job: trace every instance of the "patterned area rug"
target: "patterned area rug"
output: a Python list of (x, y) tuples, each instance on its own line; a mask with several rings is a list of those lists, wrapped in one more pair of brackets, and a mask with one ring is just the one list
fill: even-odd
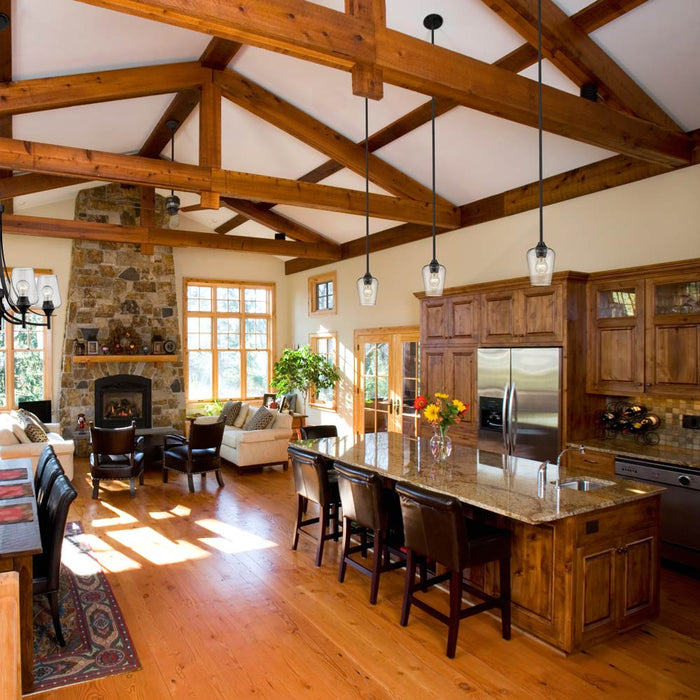
[(61, 648), (56, 641), (49, 603), (46, 596), (35, 596), (34, 601), (34, 692), (87, 681), (102, 677), (139, 669), (140, 664), (124, 621), (110, 586), (99, 564), (94, 558), (79, 523), (70, 521), (67, 526), (63, 546), (59, 598), (61, 624), (66, 646)]

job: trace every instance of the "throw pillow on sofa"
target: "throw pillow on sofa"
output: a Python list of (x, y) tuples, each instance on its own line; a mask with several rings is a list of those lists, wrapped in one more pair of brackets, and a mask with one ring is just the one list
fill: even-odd
[(224, 418), (225, 425), (230, 426), (234, 426), (235, 422), (239, 415), (242, 405), (241, 401), (232, 402), (234, 401), (228, 401), (221, 414)]
[(265, 407), (261, 406), (257, 410), (248, 420), (242, 430), (250, 431), (253, 430), (263, 430), (274, 420), (275, 414)]
[(49, 431), (48, 427), (33, 413), (23, 408), (18, 408), (17, 413), (18, 417), (25, 422), (25, 429), (27, 424), (31, 423), (38, 426), (44, 433), (48, 433)]
[(32, 420), (29, 414), (21, 409), (17, 411), (16, 418), (17, 421), (24, 431), (27, 439), (31, 442), (48, 442), (47, 432), (42, 427)]
[(234, 421), (233, 426), (242, 429), (248, 417), (249, 409), (250, 407), (248, 403), (243, 402), (240, 408), (238, 415)]

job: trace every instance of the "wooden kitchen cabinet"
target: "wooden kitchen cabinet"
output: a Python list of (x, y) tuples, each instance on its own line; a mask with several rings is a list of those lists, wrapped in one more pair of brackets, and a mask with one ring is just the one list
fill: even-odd
[(554, 284), (548, 287), (528, 287), (484, 293), (482, 297), (482, 329), (481, 338), (483, 346), (502, 345), (552, 343), (562, 343), (564, 321), (562, 285)]
[(589, 450), (588, 449), (583, 453), (573, 449), (564, 455), (564, 463), (566, 467), (580, 470), (585, 473), (589, 472), (599, 476), (607, 476), (614, 477), (615, 455), (611, 453)]
[(479, 308), (480, 294), (459, 294), (457, 295), (432, 298), (428, 297), (423, 302), (421, 312), (421, 319), (422, 343), (441, 342), (449, 340), (464, 343), (477, 343), (479, 339)]
[(700, 265), (693, 261), (666, 266), (677, 270), (661, 276), (652, 268), (638, 268), (637, 272), (647, 272), (644, 276), (597, 280), (590, 283), (588, 297), (589, 320), (588, 325), (589, 338), (587, 368), (587, 391), (600, 394), (637, 395), (642, 393), (676, 396), (696, 396), (700, 388)]
[[(475, 446), (477, 429), (476, 420), (476, 347), (453, 347), (447, 344), (439, 345), (428, 344), (421, 347), (421, 365), (422, 369), (421, 392), (430, 400), (435, 392), (447, 393), (452, 398), (457, 398), (470, 406), (461, 422), (449, 428), (449, 435), (455, 443)], [(421, 425), (421, 434), (426, 437), (432, 434), (430, 427), (422, 420)]]

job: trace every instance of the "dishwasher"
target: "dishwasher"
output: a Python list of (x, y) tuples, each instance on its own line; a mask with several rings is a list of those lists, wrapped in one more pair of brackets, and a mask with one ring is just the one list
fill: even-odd
[(635, 458), (618, 456), (615, 460), (615, 476), (665, 487), (666, 491), (661, 495), (660, 514), (660, 554), (663, 559), (700, 570), (700, 469), (696, 469)]

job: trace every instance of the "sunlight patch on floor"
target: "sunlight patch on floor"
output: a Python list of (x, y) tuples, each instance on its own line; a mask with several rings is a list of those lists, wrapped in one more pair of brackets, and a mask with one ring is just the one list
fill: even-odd
[(158, 565), (171, 564), (210, 556), (208, 552), (188, 542), (180, 540), (170, 540), (148, 526), (125, 530), (117, 530), (106, 533), (121, 544), (152, 563)]
[(198, 525), (218, 535), (214, 538), (198, 538), (200, 542), (226, 553), (237, 553), (261, 549), (265, 549), (278, 546), (277, 543), (265, 539), (234, 526), (214, 519), (203, 519), (195, 521)]
[(109, 503), (104, 501), (100, 501), (101, 505), (105, 508), (112, 511), (115, 515), (115, 517), (109, 518), (103, 518), (93, 519), (90, 524), (94, 527), (104, 527), (133, 524), (139, 521), (136, 518), (124, 511), (117, 508)]
[[(140, 563), (112, 547), (100, 537), (96, 535), (82, 534), (79, 539), (84, 541), (90, 548), (90, 556), (97, 564), (98, 568), (101, 566), (105, 571), (116, 572), (139, 569), (143, 566)], [(62, 554), (62, 563), (66, 563), (67, 548), (64, 546)], [(75, 573), (81, 575), (85, 573), (77, 570), (71, 567)]]

